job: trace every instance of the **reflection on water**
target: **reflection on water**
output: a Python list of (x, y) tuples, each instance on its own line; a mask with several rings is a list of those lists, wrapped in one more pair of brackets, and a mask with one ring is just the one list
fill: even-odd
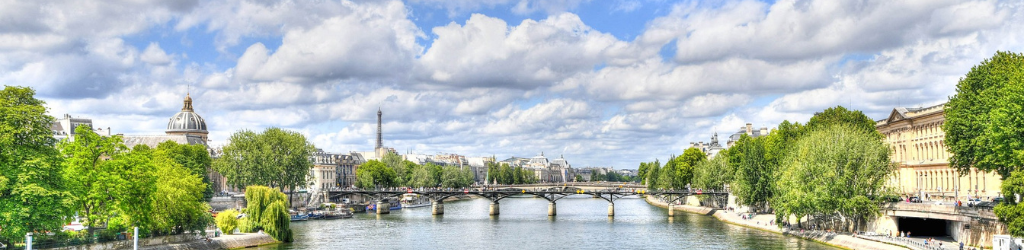
[(678, 212), (674, 218), (668, 218), (666, 210), (649, 205), (640, 199), (624, 199), (616, 201), (616, 217), (607, 217), (607, 202), (596, 198), (570, 197), (557, 201), (558, 216), (547, 217), (548, 201), (538, 198), (509, 198), (501, 201), (501, 216), (488, 216), (488, 199), (476, 199), (446, 203), (444, 216), (432, 216), (429, 207), (395, 210), (390, 215), (358, 214), (353, 219), (296, 222), (292, 223), (296, 242), (263, 247), (259, 249), (502, 249), (656, 249), (679, 248), (702, 249), (835, 249), (823, 244), (727, 224), (708, 216)]

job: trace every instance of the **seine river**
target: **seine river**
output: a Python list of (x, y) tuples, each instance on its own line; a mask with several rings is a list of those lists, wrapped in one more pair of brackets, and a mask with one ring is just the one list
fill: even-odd
[(295, 236), (295, 243), (263, 247), (259, 249), (496, 249), (732, 249), (836, 249), (829, 246), (809, 241), (727, 224), (708, 216), (677, 212), (674, 218), (668, 218), (666, 210), (648, 204), (641, 199), (623, 199), (616, 202), (616, 217), (607, 217), (607, 202), (601, 199), (567, 197), (557, 203), (557, 216), (548, 218), (547, 213), (548, 201), (538, 198), (507, 198), (501, 201), (500, 216), (492, 217), (488, 215), (488, 199), (475, 199), (446, 203), (444, 216), (431, 216), (429, 207), (395, 210), (390, 215), (382, 215), (357, 213), (353, 219), (293, 222), (292, 226)]

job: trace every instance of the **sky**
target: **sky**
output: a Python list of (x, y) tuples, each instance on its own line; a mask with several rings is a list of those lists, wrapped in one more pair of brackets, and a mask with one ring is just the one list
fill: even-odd
[(862, 111), (874, 120), (883, 119), (896, 107), (920, 107), (941, 104), (955, 94), (957, 81), (975, 65), (999, 51), (1024, 52), (1024, 12), (1021, 1), (878, 0), (848, 1), (820, 0), (794, 1), (536, 0), (286, 1), (256, 0), (162, 0), (58, 1), (0, 0), (0, 85), (29, 86), (47, 103), (50, 115), (92, 118), (94, 125), (127, 135), (163, 134), (169, 118), (180, 110), (186, 93), (194, 99), (195, 111), (206, 120), (212, 145), (224, 145), (233, 132), (278, 127), (300, 132), (318, 147), (330, 152), (371, 151), (374, 146), (377, 108), (383, 110), (384, 145), (403, 153), (509, 157), (563, 156), (575, 167), (636, 168), (639, 162), (678, 156), (695, 141), (709, 141), (714, 132), (724, 139), (747, 123), (771, 129), (784, 120), (806, 122), (815, 112), (838, 105)]

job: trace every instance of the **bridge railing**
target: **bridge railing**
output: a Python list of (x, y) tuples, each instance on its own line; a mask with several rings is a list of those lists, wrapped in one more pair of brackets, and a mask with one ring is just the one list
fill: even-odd
[(991, 208), (948, 205), (931, 204), (921, 203), (893, 202), (884, 207), (889, 210), (900, 211), (922, 212), (931, 213), (939, 213), (977, 218), (993, 219), (997, 218), (994, 212)]

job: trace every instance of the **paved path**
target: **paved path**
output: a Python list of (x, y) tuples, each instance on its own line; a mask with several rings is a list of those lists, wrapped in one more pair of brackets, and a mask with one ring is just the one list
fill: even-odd
[[(734, 213), (710, 208), (684, 205), (674, 205), (676, 210), (709, 215), (725, 222), (766, 231), (799, 237), (824, 243), (830, 245), (850, 249), (871, 249), (894, 250), (904, 250), (908, 248), (875, 241), (853, 237), (852, 235), (829, 233), (816, 231), (794, 230), (784, 229), (770, 223), (775, 220), (775, 215), (771, 214), (756, 215), (753, 219), (743, 219), (741, 214)], [(661, 207), (667, 207), (667, 204), (652, 198), (648, 197), (647, 201), (652, 204)]]

